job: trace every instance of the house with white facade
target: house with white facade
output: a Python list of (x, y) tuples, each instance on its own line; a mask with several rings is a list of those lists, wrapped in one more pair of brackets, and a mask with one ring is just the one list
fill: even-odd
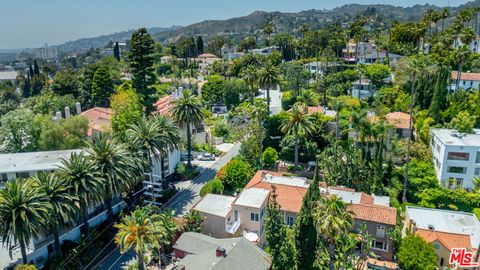
[(441, 185), (452, 189), (457, 188), (463, 188), (471, 191), (474, 187), (473, 179), (480, 177), (480, 129), (474, 129), (474, 134), (461, 133), (453, 129), (437, 128), (430, 129), (431, 137), (431, 146), (434, 165), (437, 177)]
[(392, 53), (388, 53), (388, 54), (384, 51), (380, 52), (375, 52), (366, 54), (359, 56), (359, 61), (357, 62), (364, 64), (372, 64), (377, 63), (386, 64), (388, 58), (388, 64), (392, 64), (396, 62), (400, 59), (404, 57), (404, 56)]
[(450, 82), (450, 86), (449, 90), (452, 91), (456, 91), (457, 89), (457, 79), (458, 81), (458, 87), (459, 89), (470, 90), (479, 90), (480, 78), (480, 73), (478, 73), (464, 72), (460, 73), (460, 78), (458, 75), (458, 71), (452, 71), (451, 74)]
[(352, 91), (351, 89), (352, 94), (351, 95), (356, 98), (363, 99), (367, 99), (373, 97), (374, 93), (374, 87), (370, 80), (366, 79), (361, 79), (363, 80), (359, 80), (352, 83)]
[[(472, 53), (480, 53), (480, 35), (477, 35), (475, 39), (472, 40), (468, 46)], [(463, 43), (459, 37), (456, 37), (458, 38), (454, 40), (453, 48), (457, 49), (463, 46)]]

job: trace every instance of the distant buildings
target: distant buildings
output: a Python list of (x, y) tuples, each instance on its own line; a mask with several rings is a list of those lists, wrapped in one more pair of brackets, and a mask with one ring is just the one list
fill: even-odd
[(452, 71), (451, 73), (450, 82), (450, 86), (449, 90), (454, 91), (456, 91), (457, 85), (457, 79), (459, 79), (458, 82), (458, 87), (459, 89), (470, 90), (479, 90), (480, 77), (480, 73), (478, 73), (462, 72), (458, 78), (458, 71)]
[(362, 79), (361, 81), (356, 81), (352, 83), (352, 88), (351, 92), (352, 97), (358, 98), (361, 99), (367, 99), (373, 97), (374, 91), (374, 87), (370, 80), (366, 79)]
[(371, 41), (365, 42), (361, 41), (357, 43), (354, 39), (350, 39), (348, 43), (346, 48), (342, 49), (343, 57), (348, 61), (356, 61), (356, 57), (359, 56), (376, 52), (377, 48), (377, 47), (373, 41)]
[[(387, 62), (387, 53), (384, 51), (380, 52), (374, 52), (360, 55), (358, 61), (358, 62), (364, 64), (372, 64), (377, 63), (386, 64)], [(404, 56), (392, 53), (388, 53), (388, 64), (392, 64), (396, 62), (400, 59), (404, 57)]]
[(87, 132), (87, 137), (93, 137), (101, 133), (110, 131), (110, 119), (111, 113), (109, 108), (95, 107), (83, 112), (79, 115), (84, 116), (88, 119), (89, 123), (89, 128)]
[(54, 47), (49, 47), (47, 43), (46, 43), (44, 47), (35, 49), (34, 53), (37, 58), (45, 59), (46, 60), (55, 59), (58, 57), (58, 53), (59, 53), (58, 49)]
[(180, 260), (172, 270), (223, 270), (227, 269), (238, 270), (242, 269), (255, 270), (267, 270), (271, 269), (271, 256), (263, 250), (256, 246), (246, 239), (242, 237), (236, 238), (219, 239), (193, 232), (184, 232), (176, 242), (173, 247), (175, 256)]
[(8, 81), (13, 82), (15, 82), (16, 79), (19, 74), (20, 73), (16, 71), (12, 71), (8, 70), (10, 71), (0, 71), (0, 82)]
[(453, 189), (457, 187), (464, 188), (471, 191), (474, 187), (473, 179), (480, 177), (480, 129), (475, 129), (473, 134), (460, 133), (453, 129), (435, 128), (430, 129), (431, 135), (431, 146), (436, 174), (439, 181), (443, 186)]
[(406, 206), (404, 231), (413, 233), (423, 238), (428, 243), (434, 247), (440, 267), (445, 267), (449, 268), (454, 266), (449, 264), (450, 254), (453, 248), (464, 248), (470, 251), (474, 251), (478, 252), (478, 248), (480, 243), (480, 223), (476, 216), (472, 213), (437, 209), (426, 208), (411, 206)]
[[(480, 53), (480, 35), (477, 35), (468, 45), (468, 46), (472, 53)], [(453, 47), (456, 49), (457, 49), (463, 46), (463, 44), (459, 36), (454, 41)]]
[(268, 55), (272, 54), (273, 51), (278, 50), (278, 47), (276, 46), (270, 46), (268, 47), (256, 49), (252, 49), (248, 51), (249, 53), (263, 55)]

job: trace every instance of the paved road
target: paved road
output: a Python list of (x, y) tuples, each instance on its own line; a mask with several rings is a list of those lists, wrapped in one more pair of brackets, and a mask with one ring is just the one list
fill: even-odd
[(182, 216), (190, 210), (201, 198), (198, 194), (205, 183), (214, 178), (219, 169), (227, 163), (234, 157), (238, 155), (241, 143), (236, 143), (231, 149), (217, 160), (214, 164), (209, 167), (204, 168), (204, 171), (194, 179), (189, 181), (182, 182), (177, 185), (178, 188), (180, 188), (179, 194), (169, 203), (163, 207), (168, 208), (175, 210), (177, 216)]
[[(238, 155), (241, 144), (237, 142), (229, 151), (219, 158), (209, 167), (204, 168), (204, 171), (193, 180), (181, 182), (175, 186), (180, 188), (179, 193), (175, 199), (165, 206), (167, 208), (174, 209), (177, 216), (182, 216), (194, 205), (201, 199), (199, 193), (204, 184), (215, 177), (217, 171), (227, 163), (234, 157)], [(122, 255), (119, 253), (118, 248), (112, 252), (95, 270), (119, 270), (126, 269), (129, 265), (135, 261), (135, 256), (132, 252), (128, 252)]]

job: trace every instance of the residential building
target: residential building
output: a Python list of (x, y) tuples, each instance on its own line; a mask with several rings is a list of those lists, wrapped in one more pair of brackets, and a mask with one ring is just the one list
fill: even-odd
[(273, 53), (273, 51), (278, 50), (278, 46), (270, 46), (268, 47), (256, 49), (252, 49), (247, 52), (249, 53), (263, 55), (269, 55)]
[(358, 98), (361, 99), (365, 99), (372, 98), (374, 94), (374, 87), (370, 80), (366, 79), (361, 79), (363, 80), (356, 81), (352, 83), (352, 97)]
[(453, 129), (435, 128), (430, 129), (431, 137), (431, 146), (435, 171), (441, 185), (453, 189), (458, 187), (470, 190), (474, 189), (474, 184), (473, 179), (480, 177), (480, 129), (475, 129), (473, 134), (460, 133)]
[(110, 130), (110, 122), (111, 112), (109, 108), (95, 107), (80, 113), (80, 115), (86, 117), (89, 122), (89, 127), (87, 133), (87, 137), (93, 137), (98, 135), (101, 133), (106, 132)]
[(409, 232), (417, 234), (434, 247), (436, 254), (438, 258), (438, 262), (441, 267), (454, 267), (448, 263), (452, 248), (466, 248), (467, 250), (474, 251), (479, 247), (480, 241), (480, 223), (476, 216), (472, 213), (439, 209), (435, 209), (412, 206), (407, 206), (405, 214), (404, 233)]
[[(468, 46), (470, 49), (472, 53), (480, 53), (480, 35), (477, 35), (470, 43)], [(454, 41), (453, 47), (456, 49), (457, 49), (463, 46), (463, 42), (461, 41), (460, 37), (457, 37)]]
[(19, 72), (15, 71), (0, 71), (0, 82), (8, 81), (13, 82), (15, 82), (16, 79), (19, 74)]
[(322, 62), (314, 61), (316, 62), (311, 62), (304, 64), (304, 68), (308, 70), (311, 74), (317, 74), (322, 75), (325, 71), (333, 69), (338, 67), (340, 65), (336, 62)]
[(226, 269), (237, 270), (270, 270), (272, 264), (270, 255), (249, 241), (242, 237), (236, 238), (219, 239), (193, 232), (184, 232), (173, 246), (175, 257), (179, 260), (173, 269), (178, 270), (222, 270)]
[[(239, 222), (234, 223), (240, 219), (236, 213), (237, 219), (232, 219), (232, 204), (236, 199), (237, 197), (213, 194), (207, 194), (192, 208), (198, 211), (200, 215), (204, 218), (203, 225), (203, 233), (213, 237), (220, 238), (233, 237), (239, 226)], [(237, 226), (231, 226), (235, 223)]]
[[(377, 63), (386, 64), (387, 62), (387, 53), (384, 51), (380, 52), (375, 52), (364, 54), (361, 55), (358, 62), (364, 64), (372, 64)], [(400, 59), (404, 57), (404, 56), (392, 53), (388, 53), (388, 64), (392, 64), (396, 62)]]
[(73, 150), (47, 151), (16, 153), (0, 154), (0, 187), (3, 185), (2, 182), (10, 181), (19, 178), (28, 178), (39, 172), (51, 172), (56, 170), (61, 163), (61, 159), (68, 158), (73, 153), (79, 153), (83, 150), (77, 149)]
[(226, 227), (233, 229), (239, 224), (239, 229), (244, 233), (252, 233), (258, 236), (258, 241), (262, 242), (265, 238), (263, 221), (264, 221), (266, 209), (268, 203), (270, 192), (269, 190), (258, 188), (251, 188), (249, 189), (245, 189), (232, 204), (233, 212), (233, 216), (227, 221), (231, 221), (231, 225)]
[(451, 74), (449, 91), (456, 91), (457, 89), (457, 80), (459, 81), (458, 86), (459, 89), (470, 90), (479, 90), (480, 77), (480, 73), (478, 73), (464, 72), (460, 73), (460, 77), (458, 77), (458, 71), (452, 71)]
[(174, 94), (170, 94), (159, 98), (154, 104), (155, 110), (155, 112), (160, 114), (166, 116), (170, 114), (170, 111), (173, 106), (171, 102), (174, 98)]
[[(345, 58), (349, 61), (355, 61), (357, 56), (363, 55), (371, 53), (376, 52), (377, 48), (373, 41), (369, 41), (367, 42), (361, 41), (357, 43), (354, 39), (350, 39), (348, 43), (346, 48), (342, 50), (344, 58)], [(358, 48), (358, 53), (357, 51)]]
[(407, 138), (409, 137), (411, 133), (409, 127), (410, 129), (410, 119), (411, 119), (409, 114), (401, 112), (391, 112), (393, 113), (388, 113), (386, 116), (386, 120), (387, 124), (391, 125), (392, 127), (389, 131), (389, 138), (397, 137), (400, 138)]

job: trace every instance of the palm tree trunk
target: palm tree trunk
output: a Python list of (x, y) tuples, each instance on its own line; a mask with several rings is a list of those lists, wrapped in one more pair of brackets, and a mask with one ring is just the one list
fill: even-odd
[(144, 252), (141, 251), (137, 252), (137, 256), (138, 268), (139, 270), (143, 270), (145, 269), (144, 262), (143, 253)]
[(253, 107), (254, 103), (254, 100), (255, 92), (253, 84), (251, 86), (250, 84), (251, 92), (251, 98), (250, 102), (251, 100), (251, 104)]
[(298, 131), (298, 127), (296, 127), (295, 130), (295, 165), (298, 165), (298, 160), (299, 142)]
[(55, 249), (57, 255), (61, 258), (63, 258), (63, 254), (61, 249), (59, 235), (59, 231), (58, 226), (54, 225), (53, 228), (54, 245), (54, 249)]
[(267, 102), (268, 114), (270, 114), (270, 86), (268, 86), (266, 90), (267, 92)]
[(335, 270), (335, 252), (334, 254), (335, 247), (333, 243), (330, 243), (329, 246), (329, 258), (330, 256), (329, 263), (329, 270)]
[(82, 224), (83, 222), (82, 230), (85, 235), (88, 235), (89, 233), (88, 213), (88, 207), (85, 205), (82, 204), (80, 205), (82, 217)]
[(110, 218), (112, 215), (112, 195), (109, 190), (109, 188), (110, 187), (106, 186), (107, 192), (106, 191), (106, 196), (104, 202), (107, 206), (107, 216)]
[(27, 254), (25, 241), (22, 239), (19, 241), (21, 252), (23, 264), (28, 264), (28, 259)]
[(413, 115), (414, 99), (415, 85), (416, 77), (416, 73), (414, 70), (413, 75), (413, 77), (411, 87), (411, 99), (410, 108), (409, 115), (410, 113), (409, 129), (409, 133), (407, 149), (407, 154), (406, 167), (403, 186), (402, 198), (402, 202), (406, 202), (407, 200), (406, 195), (409, 178), (408, 172), (409, 172), (410, 151), (411, 147), (411, 139), (413, 134), (412, 129), (412, 119)]
[(458, 65), (457, 78), (456, 85), (456, 89), (454, 90), (458, 91), (460, 83), (461, 75), (462, 72), (461, 71), (463, 67), (463, 60), (461, 59)]
[(192, 156), (191, 155), (192, 146), (191, 139), (191, 129), (190, 122), (188, 122), (187, 125), (187, 147), (188, 155), (187, 153), (188, 159), (187, 164), (188, 168), (192, 168), (191, 159)]

